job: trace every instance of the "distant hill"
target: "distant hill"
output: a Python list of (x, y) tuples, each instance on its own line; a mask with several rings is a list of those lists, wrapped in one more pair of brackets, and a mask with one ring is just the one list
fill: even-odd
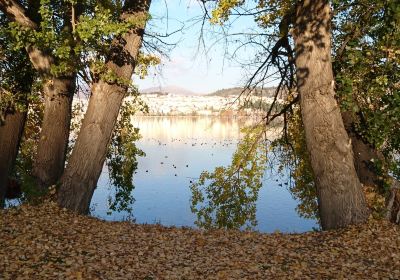
[[(233, 96), (237, 96), (242, 93), (243, 89), (242, 87), (236, 87), (218, 90), (214, 92), (206, 94), (194, 92), (190, 90), (176, 86), (169, 86), (163, 87), (153, 87), (145, 89), (140, 91), (141, 93), (146, 95), (151, 94), (163, 95), (172, 94), (182, 96), (194, 96), (198, 95), (209, 96), (217, 96), (224, 97)], [(255, 95), (259, 96), (268, 97), (273, 97), (275, 92), (276, 87), (268, 87), (266, 88), (258, 88), (254, 89)], [(246, 93), (249, 91), (247, 90), (244, 92)]]
[[(233, 87), (235, 88), (221, 89), (207, 95), (214, 96), (226, 97), (229, 96), (237, 96), (243, 92), (243, 88), (241, 87)], [(274, 87), (267, 87), (267, 88), (260, 89), (262, 88), (256, 88), (255, 91), (255, 95), (267, 97), (273, 97), (276, 88)], [(249, 91), (247, 90), (244, 92), (246, 93)]]
[(196, 95), (200, 95), (202, 94), (191, 91), (187, 89), (176, 86), (169, 86), (163, 87), (159, 86), (161, 87), (153, 87), (145, 89), (140, 91), (143, 94), (168, 94), (168, 93), (176, 95), (189, 96)]

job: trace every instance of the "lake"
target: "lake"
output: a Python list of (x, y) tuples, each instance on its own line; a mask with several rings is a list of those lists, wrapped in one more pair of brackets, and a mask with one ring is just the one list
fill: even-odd
[[(108, 216), (108, 197), (114, 193), (109, 181), (107, 168), (104, 168), (91, 202), (92, 215), (107, 220), (124, 220), (132, 217), (139, 223), (153, 224), (157, 223), (167, 226), (184, 226), (195, 227), (196, 215), (192, 213), (190, 207), (191, 192), (189, 186), (205, 170), (212, 171), (217, 166), (226, 166), (231, 162), (231, 158), (242, 135), (240, 131), (241, 127), (250, 124), (251, 120), (240, 120), (233, 118), (203, 117), (134, 117), (135, 126), (139, 127), (142, 137), (137, 144), (147, 155), (138, 159), (139, 165), (133, 180), (135, 188), (132, 193), (135, 200), (132, 206), (132, 216), (127, 212), (113, 212)], [(315, 220), (301, 218), (295, 210), (298, 203), (291, 195), (284, 183), (288, 180), (287, 176), (277, 174), (268, 170), (265, 174), (256, 204), (256, 214), (257, 226), (253, 229), (262, 232), (300, 232), (309, 231), (319, 227)]]

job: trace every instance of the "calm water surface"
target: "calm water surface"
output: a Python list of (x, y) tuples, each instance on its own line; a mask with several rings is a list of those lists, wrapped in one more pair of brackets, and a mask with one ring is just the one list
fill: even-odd
[[(140, 158), (137, 172), (134, 176), (134, 183), (135, 187), (133, 194), (135, 200), (132, 214), (137, 223), (158, 223), (168, 226), (186, 226), (195, 227), (196, 216), (190, 211), (190, 182), (198, 178), (200, 173), (205, 170), (211, 171), (217, 166), (226, 165), (230, 163), (232, 155), (241, 136), (240, 129), (247, 121), (239, 121), (235, 119), (229, 119), (206, 117), (137, 117), (134, 121), (142, 136), (137, 145), (146, 153), (146, 157)], [(262, 232), (272, 232), (278, 230), (284, 232), (299, 232), (308, 231), (318, 227), (316, 221), (302, 218), (297, 214), (295, 208), (297, 204), (284, 184), (280, 186), (281, 182), (286, 182), (287, 178), (267, 172), (260, 190), (257, 203), (257, 220), (258, 224), (255, 230)], [(107, 216), (108, 206), (108, 197), (114, 193), (110, 185), (106, 168), (104, 168), (91, 203), (92, 215), (108, 220), (124, 220), (129, 216), (127, 212), (114, 212)]]

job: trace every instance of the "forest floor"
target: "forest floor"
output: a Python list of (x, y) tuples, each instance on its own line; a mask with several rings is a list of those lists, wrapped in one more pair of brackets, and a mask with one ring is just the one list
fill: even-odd
[(24, 205), (18, 208), (0, 211), (0, 279), (400, 279), (400, 227), (381, 221), (372, 221), (363, 226), (351, 227), (345, 230), (296, 234), (262, 234), (254, 232), (247, 232), (219, 230), (208, 231), (183, 228), (171, 228), (158, 225), (139, 225), (128, 222), (108, 222), (85, 216), (78, 216), (56, 206), (52, 202), (37, 206)]

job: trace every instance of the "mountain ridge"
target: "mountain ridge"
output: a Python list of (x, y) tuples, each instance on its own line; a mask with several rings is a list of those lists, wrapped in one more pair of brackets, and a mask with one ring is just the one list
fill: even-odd
[[(177, 86), (167, 86), (163, 87), (159, 86), (160, 87), (152, 87), (141, 90), (140, 89), (140, 93), (145, 95), (148, 94), (162, 94), (160, 95), (172, 94), (182, 96), (218, 96), (222, 97), (233, 96), (237, 96), (243, 92), (243, 87), (237, 87), (225, 88), (214, 91), (210, 93), (200, 93)], [(267, 87), (265, 88), (254, 88), (256, 95), (261, 95), (267, 97), (273, 97), (276, 87)], [(245, 90), (245, 93), (249, 91)]]
[[(250, 91), (247, 88), (245, 91), (243, 87), (231, 87), (233, 88), (220, 89), (211, 93), (210, 93), (206, 95), (213, 96), (218, 96), (222, 97), (231, 96), (237, 96), (243, 93), (246, 94)], [(261, 95), (265, 97), (272, 97), (275, 93), (276, 88), (275, 87), (271, 87), (261, 88), (257, 87), (257, 88), (251, 90), (257, 95), (259, 96)]]
[(200, 93), (189, 90), (178, 86), (171, 85), (169, 86), (162, 87), (162, 86), (146, 88), (147, 89), (140, 90), (140, 93), (145, 94), (166, 94), (170, 93), (176, 95), (189, 96), (200, 95), (204, 95), (204, 93)]

